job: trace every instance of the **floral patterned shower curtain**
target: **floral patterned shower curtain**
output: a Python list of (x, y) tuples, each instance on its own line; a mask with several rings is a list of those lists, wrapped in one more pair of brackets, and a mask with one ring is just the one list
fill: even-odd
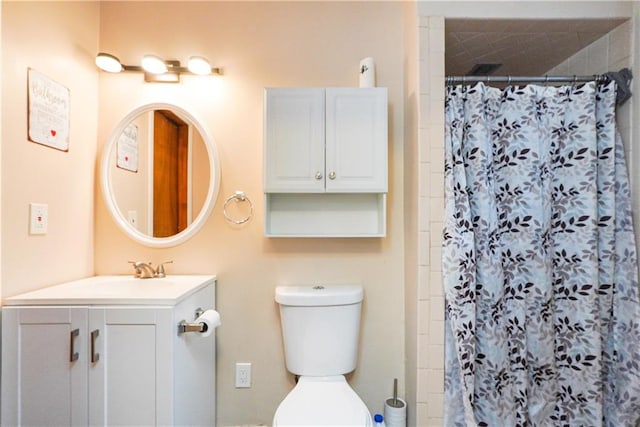
[(623, 149), (615, 124), (615, 83), (589, 83), (579, 86), (548, 87), (535, 85), (497, 89), (483, 85), (447, 87), (446, 105), (445, 191), (446, 209), (443, 250), (443, 269), (446, 303), (445, 425), (450, 426), (640, 426), (640, 305), (638, 295), (637, 262)]

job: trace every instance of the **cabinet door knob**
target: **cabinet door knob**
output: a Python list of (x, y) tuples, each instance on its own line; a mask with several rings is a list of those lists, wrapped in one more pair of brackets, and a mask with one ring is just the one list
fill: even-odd
[(329, 174), (329, 179), (333, 180), (336, 178), (336, 174), (335, 171), (331, 171)]
[(321, 180), (323, 177), (322, 173), (320, 172), (316, 172), (315, 177), (316, 180)]

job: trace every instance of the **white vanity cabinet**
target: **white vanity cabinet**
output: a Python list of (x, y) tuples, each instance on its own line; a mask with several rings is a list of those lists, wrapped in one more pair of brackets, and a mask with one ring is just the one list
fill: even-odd
[[(83, 284), (88, 288), (87, 279), (57, 286), (57, 293), (49, 288), (7, 299), (2, 313), (2, 425), (6, 426), (167, 425), (215, 425), (215, 363), (214, 336), (202, 337), (197, 333), (178, 334), (178, 325), (182, 320), (193, 322), (197, 308), (213, 308), (215, 276), (168, 276), (167, 279), (130, 279), (132, 284), (123, 287), (121, 296), (117, 296), (117, 290), (97, 291), (95, 296), (79, 297), (73, 293)], [(131, 286), (142, 287), (137, 298), (127, 298), (131, 293)], [(155, 283), (161, 289), (154, 292), (154, 280), (165, 281)], [(65, 285), (70, 286), (72, 291), (65, 291)], [(118, 288), (117, 279), (111, 286)]]
[(266, 204), (265, 217), (265, 235), (275, 237), (383, 237), (386, 231), (387, 155), (388, 128), (387, 121), (387, 88), (269, 88), (265, 90), (264, 153), (264, 187)]

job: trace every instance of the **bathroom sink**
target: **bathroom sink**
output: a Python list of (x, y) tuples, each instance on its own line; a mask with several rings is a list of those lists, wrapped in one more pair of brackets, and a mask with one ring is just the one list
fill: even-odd
[(214, 275), (169, 275), (164, 278), (142, 279), (117, 274), (116, 276), (95, 276), (52, 286), (7, 298), (3, 300), (3, 305), (94, 305), (98, 304), (111, 305), (173, 305), (216, 279)]

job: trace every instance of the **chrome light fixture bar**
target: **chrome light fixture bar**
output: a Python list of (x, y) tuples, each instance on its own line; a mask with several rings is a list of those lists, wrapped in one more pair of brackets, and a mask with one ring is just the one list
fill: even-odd
[(113, 55), (103, 52), (101, 52), (96, 55), (95, 64), (103, 71), (112, 73), (127, 72), (140, 72), (144, 73), (146, 83), (147, 82), (179, 83), (181, 74), (205, 75), (222, 75), (222, 70), (219, 68), (212, 68), (207, 59), (200, 56), (194, 56), (189, 59), (187, 67), (182, 67), (180, 61), (174, 60), (164, 60), (158, 56), (150, 55), (145, 55), (142, 59), (140, 66), (128, 65), (122, 64), (118, 58)]

